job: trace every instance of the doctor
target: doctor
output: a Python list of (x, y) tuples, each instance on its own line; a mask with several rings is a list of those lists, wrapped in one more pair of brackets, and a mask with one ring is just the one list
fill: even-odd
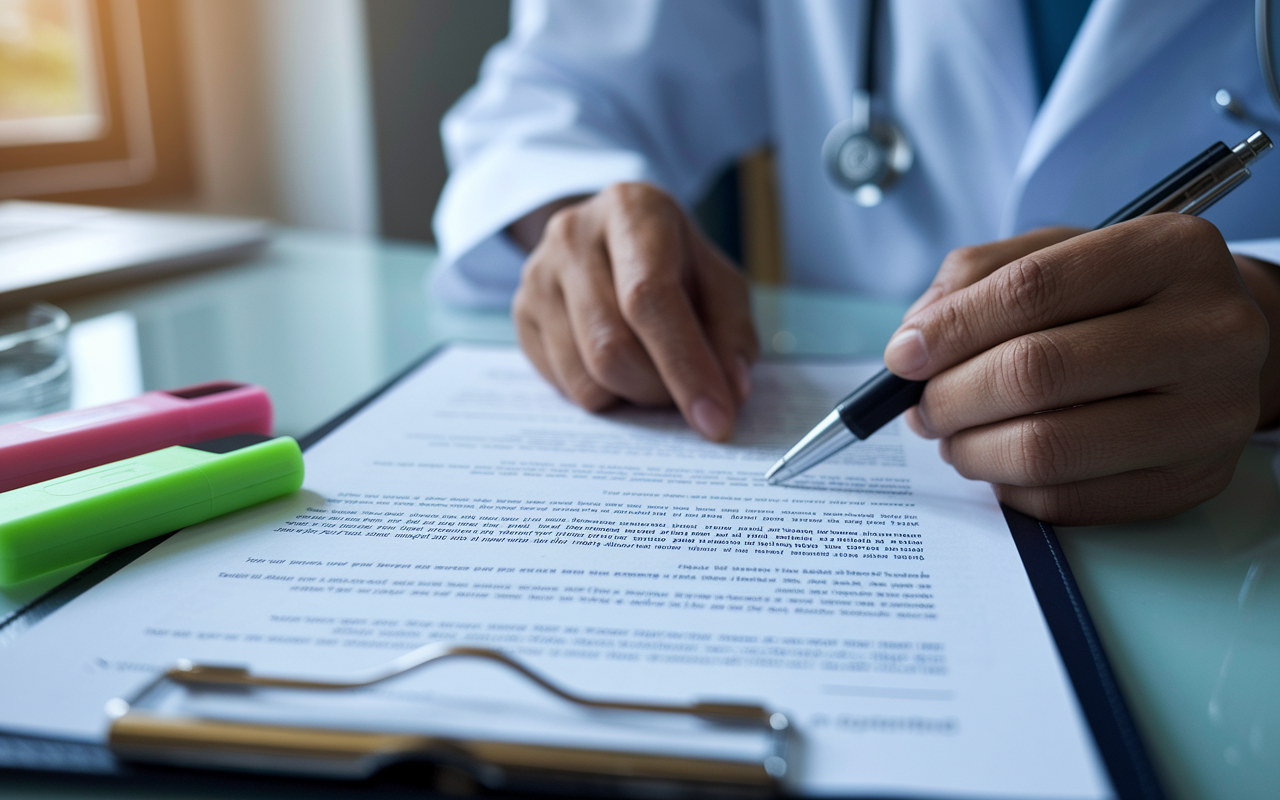
[[(1161, 215), (1083, 233), (1214, 140), (1233, 144), (1256, 128), (1217, 112), (1211, 99), (1223, 87), (1280, 129), (1257, 63), (1251, 0), (878, 0), (874, 15), (861, 0), (516, 0), (510, 36), (488, 55), (478, 84), (450, 113), (442, 126), (452, 173), (435, 220), (444, 265), (436, 289), (457, 302), (512, 306), (521, 342), (536, 367), (569, 398), (594, 411), (623, 400), (644, 404), (675, 403), (694, 428), (713, 441), (731, 437), (736, 408), (750, 393), (749, 366), (758, 355), (745, 284), (739, 273), (698, 233), (685, 211), (717, 171), (739, 155), (769, 143), (775, 152), (790, 282), (896, 300), (917, 298), (884, 353), (887, 366), (902, 377), (931, 380), (907, 422), (920, 434), (939, 439), (943, 455), (965, 476), (992, 482), (1002, 502), (1053, 523), (1078, 524), (1169, 515), (1193, 506), (1224, 489), (1249, 435), (1280, 420), (1280, 271), (1280, 163), (1261, 163), (1254, 178), (1201, 218)], [(913, 164), (870, 208), (832, 180), (819, 153), (831, 129), (848, 120), (859, 88), (868, 90), (872, 115), (892, 121), (910, 143)]]

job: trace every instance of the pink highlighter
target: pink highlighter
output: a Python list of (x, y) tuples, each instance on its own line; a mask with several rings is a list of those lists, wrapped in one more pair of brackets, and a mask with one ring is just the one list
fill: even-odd
[(268, 393), (260, 386), (221, 381), (164, 391), (151, 391), (125, 401), (92, 408), (67, 411), (12, 423), (0, 425), (0, 492), (6, 491), (172, 446), (188, 444), (243, 433), (271, 434), (273, 411)]

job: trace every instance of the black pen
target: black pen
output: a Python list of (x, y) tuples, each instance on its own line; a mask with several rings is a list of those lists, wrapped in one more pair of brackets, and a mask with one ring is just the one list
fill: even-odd
[[(887, 423), (920, 401), (926, 382), (904, 379), (884, 369), (842, 400), (831, 413), (794, 446), (765, 475), (769, 484), (779, 484), (806, 471), (857, 441), (866, 439)], [(1150, 214), (1169, 212), (1199, 215), (1249, 177), (1251, 164), (1273, 146), (1265, 132), (1257, 131), (1231, 149), (1219, 141), (1174, 172), (1148, 191), (1101, 223), (1101, 228)]]

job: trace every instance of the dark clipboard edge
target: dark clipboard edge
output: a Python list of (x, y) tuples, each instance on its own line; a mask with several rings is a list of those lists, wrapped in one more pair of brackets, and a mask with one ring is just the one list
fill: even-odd
[(360, 412), (379, 397), (408, 377), (453, 344), (465, 343), (461, 341), (448, 341), (435, 346), (391, 378), (356, 402), (299, 439), (300, 448), (305, 451)]
[(1044, 617), (1052, 635), (1113, 787), (1121, 800), (1161, 800), (1165, 797), (1079, 589), (1052, 526), (1001, 504), (1002, 510)]
[[(1051, 526), (1001, 504), (1001, 508), (1031, 584), (1079, 702), (1108, 775), (1120, 800), (1164, 800), (1164, 795), (1068, 563)], [(34, 625), (168, 538), (170, 534), (114, 552), (25, 607), (0, 626), (0, 630), (20, 620), (26, 625)], [(455, 342), (446, 342), (436, 346), (374, 390), (298, 440), (305, 452)], [(103, 748), (103, 759), (75, 759), (82, 767), (57, 767), (48, 762), (18, 769), (125, 775), (133, 770), (122, 768)], [(5, 749), (3, 741), (25, 739), (0, 732), (0, 753)], [(54, 752), (59, 742), (35, 739), (45, 743)], [(0, 757), (0, 771), (12, 766)], [(79, 749), (95, 746), (67, 743)], [(53, 758), (66, 764), (63, 756)]]

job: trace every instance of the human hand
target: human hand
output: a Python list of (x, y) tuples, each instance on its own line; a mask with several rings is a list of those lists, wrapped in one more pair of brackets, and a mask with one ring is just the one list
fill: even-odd
[(1189, 508), (1220, 492), (1231, 479), (1239, 454), (1259, 421), (1259, 382), (1269, 346), (1269, 328), (1215, 226), (1187, 215), (1159, 214), (1068, 238), (1071, 229), (1045, 229), (1014, 239), (957, 251), (945, 260), (935, 284), (909, 312), (885, 351), (886, 366), (901, 377), (929, 380), (920, 404), (906, 415), (909, 426), (924, 437), (939, 438), (942, 455), (964, 476), (991, 482), (1003, 503), (1052, 523), (1085, 524), (1167, 516)]
[(600, 411), (622, 400), (648, 406), (677, 405), (687, 421), (705, 438), (721, 442), (731, 437), (737, 409), (750, 393), (749, 368), (759, 354), (745, 278), (703, 238), (673, 198), (650, 185), (617, 184), (582, 202), (555, 210), (526, 262), (513, 304), (513, 315), (521, 345), (540, 373), (567, 397), (590, 411)]

